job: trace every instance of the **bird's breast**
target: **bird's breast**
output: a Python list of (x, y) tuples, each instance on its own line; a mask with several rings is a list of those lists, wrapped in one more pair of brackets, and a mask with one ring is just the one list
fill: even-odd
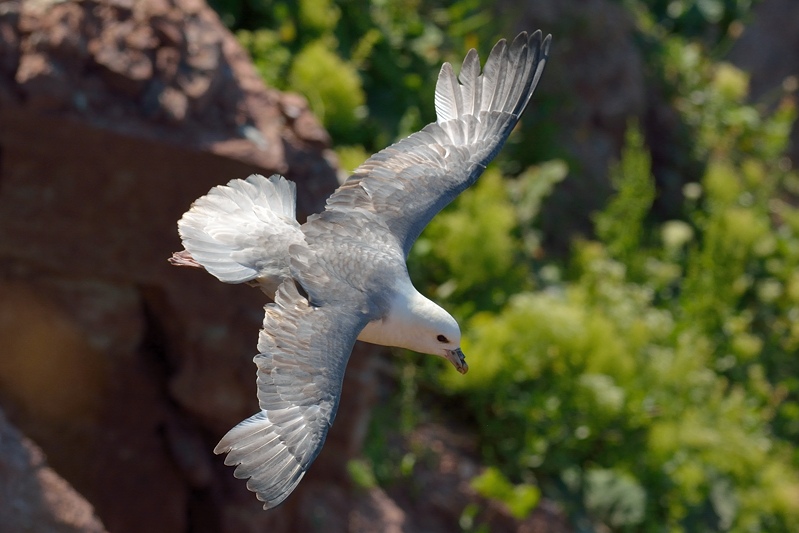
[(395, 333), (390, 326), (390, 323), (382, 319), (369, 322), (359, 335), (358, 340), (374, 344), (385, 346), (393, 346), (392, 340), (395, 336)]

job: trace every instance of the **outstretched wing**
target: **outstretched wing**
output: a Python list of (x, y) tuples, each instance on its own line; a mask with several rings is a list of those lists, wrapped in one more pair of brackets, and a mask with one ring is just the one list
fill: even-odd
[(437, 121), (376, 154), (360, 166), (353, 174), (328, 200), (326, 210), (331, 211), (365, 210), (377, 214), (395, 237), (406, 256), (421, 231), (438, 212), (475, 181), (501, 148), (524, 110), (538, 82), (548, 56), (550, 36), (543, 38), (539, 30), (529, 36), (524, 31), (508, 46), (505, 40), (499, 41), (492, 50), (481, 75), (479, 59), (475, 50), (469, 50), (457, 79), (449, 62), (443, 65), (437, 83), (435, 97)]
[(227, 433), (215, 448), (215, 453), (227, 453), (225, 465), (238, 465), (234, 474), (237, 478), (250, 478), (246, 485), (264, 504), (265, 509), (277, 506), (292, 492), (320, 451), (337, 410), (346, 365), (357, 336), (368, 321), (363, 314), (339, 304), (314, 307), (299, 292), (293, 280), (288, 279), (278, 288), (274, 304), (267, 305), (263, 329), (260, 334), (258, 346), (260, 354), (253, 359), (257, 365), (257, 386), (261, 412), (242, 422)]

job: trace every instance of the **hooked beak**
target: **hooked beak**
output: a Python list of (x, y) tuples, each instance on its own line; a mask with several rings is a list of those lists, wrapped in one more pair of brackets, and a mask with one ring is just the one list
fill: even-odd
[(468, 370), (468, 366), (465, 360), (465, 356), (461, 349), (459, 348), (453, 350), (445, 350), (446, 357), (455, 367), (460, 374), (465, 374)]

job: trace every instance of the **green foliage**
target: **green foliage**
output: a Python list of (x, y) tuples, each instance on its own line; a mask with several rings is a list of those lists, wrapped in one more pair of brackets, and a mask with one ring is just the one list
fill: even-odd
[(377, 482), (371, 466), (368, 462), (358, 459), (352, 459), (347, 464), (347, 470), (350, 478), (356, 487), (367, 490), (377, 486)]
[(479, 494), (487, 498), (499, 500), (507, 506), (513, 516), (520, 519), (526, 518), (537, 505), (540, 498), (540, 491), (536, 486), (524, 483), (516, 485), (510, 483), (507, 479), (498, 469), (489, 467), (481, 474), (472, 479), (471, 485)]
[[(748, 90), (748, 76), (728, 63), (713, 63), (699, 44), (687, 42), (681, 37), (675, 36), (663, 39), (661, 57), (664, 79), (676, 94), (673, 103), (685, 122), (694, 133), (693, 156), (704, 160), (715, 152), (734, 158), (752, 157), (770, 160), (780, 157), (785, 150), (788, 140), (787, 133), (792, 126), (794, 117), (793, 106), (788, 104), (779, 107), (776, 113), (767, 115), (752, 105), (745, 103)], [(725, 136), (718, 135), (723, 129)]]
[(599, 238), (606, 243), (609, 251), (613, 256), (626, 259), (629, 263), (637, 253), (642, 241), (645, 218), (649, 212), (655, 197), (655, 187), (651, 175), (651, 163), (649, 154), (644, 145), (643, 137), (637, 127), (630, 127), (627, 132), (625, 148), (622, 155), (621, 163), (611, 168), (610, 179), (618, 189), (617, 195), (602, 212), (596, 216), (596, 231)]
[[(797, 271), (799, 264), (799, 211), (786, 199), (795, 194), (797, 179), (781, 157), (795, 112), (788, 100), (768, 116), (745, 102), (746, 82), (740, 72), (697, 56), (694, 46), (675, 39), (668, 47), (664, 64), (671, 69), (678, 95), (702, 86), (702, 106), (678, 100), (677, 106), (697, 133), (696, 153), (708, 157), (702, 182), (686, 186), (686, 219), (656, 223), (647, 217), (655, 191), (646, 149), (634, 127), (628, 131), (627, 146), (615, 170), (617, 194), (596, 218), (598, 240), (576, 243), (565, 281), (541, 275), (539, 291), (507, 289), (504, 305), (478, 305), (465, 327), (464, 352), (472, 355), (467, 376), (442, 371), (438, 382), (469, 407), (481, 434), (484, 457), (512, 482), (537, 480), (544, 493), (559, 498), (580, 527), (649, 531), (787, 531), (799, 521), (799, 457), (796, 453), (799, 361), (796, 357)], [(497, 204), (510, 211), (500, 192), (490, 186), (479, 188), (429, 233), (449, 245), (438, 250), (444, 265), (463, 254), (497, 253), (489, 247), (477, 246), (465, 251), (457, 247), (474, 244), (450, 236), (470, 222), (478, 233), (491, 219), (480, 220), (473, 206)], [(480, 302), (482, 294), (503, 286), (510, 275), (501, 269), (455, 298)], [(503, 221), (503, 231), (519, 239), (511, 221)], [(446, 223), (462, 212), (467, 215), (461, 223)], [(527, 276), (534, 275), (536, 264), (526, 261)]]
[(616, 529), (620, 529), (640, 524), (644, 521), (646, 506), (646, 491), (639, 483), (634, 476), (610, 469), (590, 469), (585, 472), (585, 479), (582, 483), (586, 488), (585, 504), (589, 515), (598, 517), (604, 523)]
[[(488, 170), (475, 187), (462, 194), (456, 208), (439, 215), (414, 250), (413, 264), (420, 262), (436, 270), (447, 272), (447, 279), (438, 286), (437, 293), (439, 297), (462, 302), (464, 307), (459, 314), (467, 316), (477, 308), (485, 309), (502, 305), (509, 295), (524, 287), (528, 287), (528, 272), (523, 262), (519, 261), (521, 252), (518, 240), (514, 238), (516, 219), (512, 205), (499, 173)], [(480, 290), (488, 286), (492, 287), (490, 291)], [(498, 285), (494, 280), (503, 280)]]
[(534, 224), (542, 198), (567, 174), (566, 165), (560, 161), (552, 161), (537, 167), (531, 167), (512, 180), (504, 180), (501, 174), (493, 168), (488, 169), (475, 186), (461, 194), (452, 207), (439, 214), (431, 223), (412, 249), (408, 262), (411, 273), (418, 285), (427, 286), (458, 316), (466, 317), (478, 310), (498, 309), (515, 293), (533, 287), (532, 259), (540, 250), (540, 240)]
[(289, 72), (289, 86), (306, 96), (314, 112), (322, 121), (331, 134), (340, 138), (353, 138), (359, 123), (359, 116), (365, 115), (365, 98), (358, 74), (354, 67), (341, 59), (322, 40), (307, 44), (295, 57)]
[(259, 73), (267, 83), (274, 87), (283, 88), (284, 84), (283, 80), (291, 62), (291, 51), (284, 47), (277, 32), (269, 30), (258, 30), (254, 31), (242, 30), (238, 34), (238, 38), (243, 47), (248, 51), (253, 60), (255, 66)]
[(648, 17), (652, 18), (661, 28), (673, 33), (693, 38), (701, 38), (710, 43), (723, 43), (739, 33), (741, 24), (749, 14), (751, 9), (760, 0), (623, 0), (626, 4), (634, 9), (645, 10)]
[(506, 182), (510, 198), (513, 203), (518, 224), (524, 252), (528, 257), (536, 257), (541, 251), (541, 237), (535, 223), (543, 201), (552, 191), (556, 184), (563, 180), (568, 172), (568, 167), (562, 160), (552, 160), (526, 169), (515, 179)]
[(329, 0), (299, 0), (298, 24), (303, 30), (321, 37), (333, 31), (336, 27), (339, 21), (341, 14), (341, 10)]
[[(498, 313), (486, 312), (475, 315), (465, 329), (464, 351), (473, 355), (471, 372), (464, 377), (443, 372), (440, 383), (468, 404), (483, 437), (484, 454), (513, 480), (525, 472), (536, 477), (546, 493), (561, 495), (574, 515), (612, 528), (658, 530), (658, 524), (685, 531), (789, 531), (799, 514), (791, 502), (799, 493), (799, 471), (791, 456), (793, 437), (776, 439), (774, 422), (785, 393), (784, 373), (770, 382), (762, 366), (768, 357), (750, 319), (739, 310), (746, 300), (730, 286), (722, 296), (726, 305), (695, 315), (677, 300), (656, 301), (659, 280), (629, 281), (626, 264), (611, 256), (604, 243), (586, 242), (578, 246), (574, 260), (575, 279), (544, 291), (516, 294)], [(718, 369), (720, 361), (729, 366), (727, 348), (747, 354), (739, 382)], [(687, 265), (708, 253), (700, 244), (680, 260)], [(694, 297), (717, 298), (706, 289), (685, 287), (685, 293)], [(664, 254), (655, 248), (638, 252), (657, 261)], [(780, 350), (779, 363), (790, 366), (795, 358)], [(712, 272), (736, 267), (719, 263), (707, 266)], [(758, 306), (773, 300), (777, 291), (772, 288)], [(725, 331), (736, 331), (736, 339), (725, 338)], [(746, 244), (755, 248), (760, 241), (747, 239)], [(730, 245), (737, 250), (742, 245), (734, 240)], [(690, 275), (676, 281), (689, 284)]]
[(361, 144), (371, 153), (433, 121), (435, 117), (432, 96), (440, 65), (445, 60), (460, 60), (464, 50), (471, 46), (485, 46), (496, 41), (499, 31), (487, 9), (477, 0), (459, 0), (429, 3), (416, 0), (355, 0), (344, 2), (325, 0), (303, 0), (296, 2), (277, 0), (214, 0), (213, 4), (227, 24), (233, 28), (267, 82), (276, 88), (299, 92), (308, 98), (314, 111), (321, 117), (337, 144)]

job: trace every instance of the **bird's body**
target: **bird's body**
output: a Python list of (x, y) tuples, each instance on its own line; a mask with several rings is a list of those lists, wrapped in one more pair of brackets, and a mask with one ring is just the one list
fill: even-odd
[(522, 32), (510, 46), (501, 40), (490, 54), (482, 75), (475, 50), (466, 55), (458, 81), (448, 63), (443, 66), (436, 89), (437, 122), (372, 156), (328, 199), (326, 209), (300, 226), (295, 219), (295, 185), (279, 176), (268, 178), (256, 175), (215, 188), (195, 203), (178, 224), (185, 250), (172, 256), (175, 264), (202, 267), (224, 282), (257, 284), (275, 303), (267, 305), (256, 358), (258, 395), (261, 411), (232, 429), (215, 448), (215, 453), (227, 453), (225, 464), (236, 465), (235, 477), (249, 478), (248, 486), (268, 508), (278, 505), (291, 493), (319, 452), (337, 410), (345, 367), (356, 339), (388, 346), (398, 346), (447, 358), (461, 372), (468, 370), (460, 348), (460, 327), (451, 315), (413, 288), (405, 263), (410, 247), (433, 216), (478, 178), (488, 162), (496, 155), (530, 99), (546, 60), (550, 40), (537, 32), (530, 36)]

